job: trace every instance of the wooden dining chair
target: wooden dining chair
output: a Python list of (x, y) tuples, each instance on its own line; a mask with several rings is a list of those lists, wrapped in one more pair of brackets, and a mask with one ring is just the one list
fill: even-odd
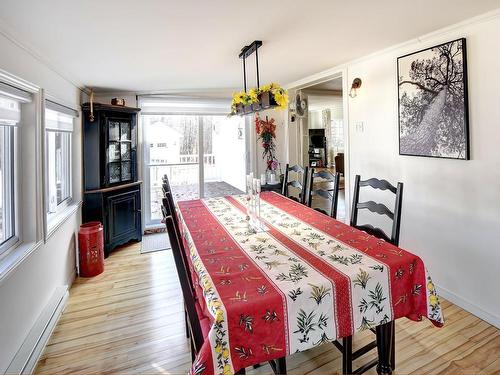
[(177, 234), (180, 239), (182, 238), (180, 231), (179, 221), (172, 194), (171, 192), (166, 192), (163, 199), (162, 200), (163, 205), (166, 209), (166, 210), (172, 217), (174, 221), (175, 227)]
[[(286, 165), (284, 177), (282, 188), (282, 195), (289, 198), (299, 202), (300, 203), (305, 204), (306, 200), (306, 192), (308, 173), (308, 167), (303, 168), (297, 164), (291, 167), (287, 163)], [(299, 190), (298, 197), (293, 196), (289, 194), (289, 187), (291, 186)], [(297, 176), (301, 175), (300, 181), (298, 180), (290, 180), (290, 172), (296, 172)]]
[(167, 192), (171, 192), (171, 188), (169, 180), (167, 175), (165, 174), (162, 178), (162, 190), (164, 197)]
[[(403, 191), (403, 183), (398, 182), (397, 187), (395, 187), (387, 181), (374, 178), (362, 181), (359, 175), (356, 175), (355, 179), (351, 220), (350, 225), (376, 237), (384, 240), (396, 246), (399, 246), (399, 240), (401, 216), (401, 211)], [(374, 189), (387, 190), (395, 194), (395, 204), (392, 212), (385, 204), (377, 203), (373, 201), (359, 202), (359, 193), (361, 187), (370, 187)], [(358, 212), (363, 209), (366, 209), (374, 213), (381, 215), (385, 215), (392, 221), (391, 234), (389, 237), (383, 230), (370, 224), (358, 224)]]
[[(395, 187), (387, 181), (374, 178), (362, 181), (360, 176), (356, 174), (354, 188), (352, 209), (350, 225), (376, 237), (384, 240), (396, 246), (399, 246), (399, 238), (403, 189), (403, 183), (398, 182), (397, 187)], [(352, 361), (356, 359), (377, 347), (377, 341), (373, 341), (353, 353), (352, 350), (352, 335), (342, 339), (342, 344), (337, 341), (333, 342), (342, 353), (343, 357), (343, 374), (349, 374), (354, 373), (361, 374), (379, 363), (377, 359), (373, 360), (362, 366), (358, 370), (352, 371)], [(386, 205), (372, 201), (359, 202), (360, 187), (370, 187), (374, 189), (387, 190), (395, 194), (395, 202), (393, 212)], [(366, 209), (373, 213), (389, 217), (392, 221), (391, 235), (389, 237), (381, 228), (368, 224), (358, 224), (358, 212), (363, 209)], [(393, 371), (395, 368), (395, 325), (393, 320), (391, 323), (391, 344), (390, 362)], [(372, 333), (377, 333), (381, 326), (371, 329)]]
[[(314, 168), (311, 168), (309, 179), (309, 185), (307, 203), (308, 207), (312, 207), (312, 197), (319, 197), (330, 202), (330, 208), (329, 212), (321, 208), (313, 208), (316, 210), (333, 218), (337, 218), (337, 212), (339, 189), (340, 174), (337, 172), (333, 174), (327, 171), (323, 170), (315, 172)], [(322, 183), (333, 185), (326, 189), (322, 188), (314, 189), (314, 181), (319, 178), (323, 179)]]
[(174, 261), (180, 283), (186, 311), (189, 335), (191, 347), (191, 354), (193, 362), (196, 355), (201, 349), (210, 329), (211, 323), (208, 317), (203, 316), (202, 310), (197, 301), (192, 289), (191, 277), (188, 271), (188, 265), (184, 262), (182, 254), (184, 254), (180, 239), (177, 235), (173, 218), (170, 214), (165, 220), (167, 231), (172, 249), (172, 253), (174, 257)]
[[(170, 193), (167, 193), (165, 197), (162, 200), (162, 212), (165, 214), (164, 221), (166, 224), (166, 218), (169, 216), (174, 223), (173, 230), (175, 231), (175, 235), (179, 240), (178, 247), (180, 250), (183, 264), (185, 265), (188, 276), (187, 280), (189, 284), (189, 287), (195, 299), (197, 299), (194, 283), (194, 281), (191, 275), (190, 263), (188, 257), (188, 253), (185, 248), (183, 243), (179, 225), (178, 219), (173, 200)], [(190, 339), (190, 333), (188, 329), (188, 321), (187, 310), (185, 311), (186, 327), (186, 337)], [(174, 249), (171, 243), (172, 251)], [(170, 239), (170, 233), (169, 236)]]

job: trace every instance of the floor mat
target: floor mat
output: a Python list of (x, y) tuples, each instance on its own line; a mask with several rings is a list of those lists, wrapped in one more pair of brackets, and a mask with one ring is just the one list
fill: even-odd
[(167, 250), (171, 249), (168, 236), (166, 232), (162, 233), (148, 234), (142, 237), (141, 248), (141, 253), (148, 253), (158, 251)]

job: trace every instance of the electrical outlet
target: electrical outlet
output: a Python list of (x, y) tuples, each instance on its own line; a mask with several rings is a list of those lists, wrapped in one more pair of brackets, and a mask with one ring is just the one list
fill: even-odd
[(355, 124), (355, 128), (357, 132), (364, 132), (364, 122), (362, 121), (357, 121)]

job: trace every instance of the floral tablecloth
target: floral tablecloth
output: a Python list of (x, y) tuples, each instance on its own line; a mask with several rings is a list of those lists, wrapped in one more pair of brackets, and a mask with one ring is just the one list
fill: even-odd
[(195, 283), (200, 287), (205, 314), (212, 320), (212, 326), (207, 338), (191, 369), (193, 374), (231, 374), (243, 368), (305, 350), (402, 317), (417, 320), (427, 317), (438, 327), (444, 322), (436, 291), (421, 259), (417, 256), (333, 219), (273, 192), (261, 193), (261, 216), (269, 230), (258, 234), (250, 231), (246, 220), (245, 195), (179, 202), (178, 206), (183, 237), (191, 258)]

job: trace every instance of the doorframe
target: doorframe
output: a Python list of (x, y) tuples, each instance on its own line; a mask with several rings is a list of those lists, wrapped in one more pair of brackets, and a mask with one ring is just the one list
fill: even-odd
[[(350, 222), (351, 204), (351, 192), (350, 149), (349, 103), (348, 96), (349, 89), (348, 84), (348, 71), (347, 67), (341, 67), (315, 74), (304, 78), (286, 85), (286, 89), (295, 91), (303, 89), (325, 82), (335, 79), (341, 78), (342, 80), (343, 119), (345, 151), (344, 152), (344, 175), (345, 193), (346, 223)], [(287, 161), (290, 157), (289, 150), (290, 146), (289, 139), (289, 132), (290, 120), (289, 111), (287, 108), (286, 113), (287, 115), (285, 119), (286, 123), (286, 147)], [(303, 139), (300, 136), (300, 128), (298, 125), (297, 130), (298, 133), (296, 138), (299, 143), (296, 145), (297, 152), (301, 152), (302, 148), (301, 144)], [(298, 160), (303, 157), (300, 153)]]

